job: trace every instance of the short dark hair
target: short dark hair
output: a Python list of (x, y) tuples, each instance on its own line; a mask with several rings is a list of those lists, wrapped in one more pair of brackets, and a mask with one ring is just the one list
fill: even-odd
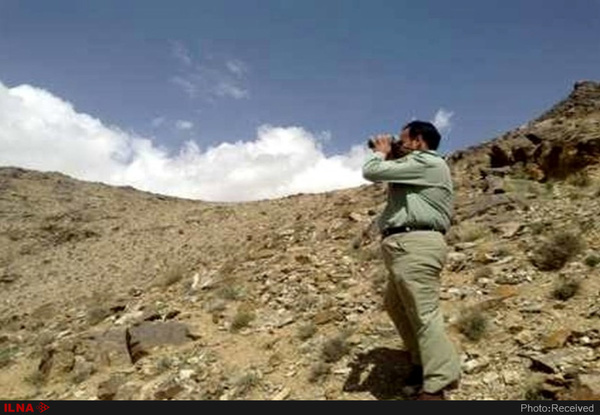
[(429, 149), (433, 150), (437, 150), (439, 146), (441, 140), (441, 136), (437, 129), (433, 124), (429, 122), (421, 121), (415, 120), (417, 121), (412, 121), (405, 125), (401, 130), (408, 129), (409, 137), (414, 138), (421, 135), (423, 139), (427, 145)]

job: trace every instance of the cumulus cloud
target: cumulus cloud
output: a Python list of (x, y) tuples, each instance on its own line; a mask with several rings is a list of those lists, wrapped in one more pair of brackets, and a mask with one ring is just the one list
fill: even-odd
[(139, 189), (173, 196), (212, 201), (246, 201), (281, 197), (292, 194), (321, 192), (358, 186), (366, 183), (360, 174), (365, 155), (364, 145), (353, 147), (348, 153), (327, 157), (319, 145), (327, 137), (314, 134), (300, 127), (281, 127), (265, 125), (259, 127), (255, 140), (224, 143), (202, 150), (195, 141), (187, 141), (174, 156), (153, 141), (105, 124), (92, 116), (76, 111), (73, 105), (42, 89), (26, 85), (9, 88), (0, 83), (0, 166), (16, 166), (44, 171), (58, 171), (79, 179), (102, 182), (113, 185), (129, 185)]
[(251, 95), (245, 85), (245, 76), (248, 71), (248, 66), (242, 61), (238, 59), (217, 59), (207, 54), (201, 62), (197, 61), (189, 50), (180, 42), (173, 42), (172, 47), (172, 53), (179, 67), (179, 73), (170, 78), (170, 82), (182, 90), (192, 99), (203, 98), (209, 101), (219, 98), (232, 98), (237, 100), (247, 98)]
[(454, 113), (446, 110), (441, 107), (436, 113), (432, 122), (436, 127), (442, 134), (450, 132), (452, 126), (451, 119)]

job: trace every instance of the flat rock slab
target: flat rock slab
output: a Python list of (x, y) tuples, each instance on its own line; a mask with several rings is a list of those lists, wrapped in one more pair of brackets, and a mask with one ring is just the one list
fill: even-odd
[(187, 326), (178, 322), (160, 322), (152, 321), (150, 322), (143, 322), (138, 325), (132, 327), (127, 330), (127, 342), (132, 362), (134, 363), (146, 355), (150, 354), (152, 348), (165, 345), (181, 345), (193, 339)]

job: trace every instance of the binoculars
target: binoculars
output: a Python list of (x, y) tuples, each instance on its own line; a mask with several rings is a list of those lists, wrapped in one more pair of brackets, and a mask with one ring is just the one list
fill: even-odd
[[(391, 137), (391, 143), (392, 147), (396, 146), (400, 146), (400, 139), (398, 135), (390, 135)], [(368, 147), (371, 149), (375, 148), (374, 147), (374, 143), (373, 139), (369, 139), (367, 143)]]
[[(391, 135), (391, 151), (388, 155), (387, 159), (390, 160), (401, 158), (409, 153), (402, 145), (399, 135)], [(374, 144), (373, 139), (369, 139), (367, 144), (370, 149), (374, 149)]]

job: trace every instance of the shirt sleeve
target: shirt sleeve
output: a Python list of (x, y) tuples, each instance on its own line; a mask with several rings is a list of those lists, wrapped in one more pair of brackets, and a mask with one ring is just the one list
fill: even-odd
[(384, 160), (384, 154), (377, 152), (372, 152), (365, 162), (362, 169), (363, 177), (367, 180), (374, 182), (387, 182), (417, 185), (422, 185), (427, 165), (424, 161), (416, 157), (410, 155), (398, 160)]

